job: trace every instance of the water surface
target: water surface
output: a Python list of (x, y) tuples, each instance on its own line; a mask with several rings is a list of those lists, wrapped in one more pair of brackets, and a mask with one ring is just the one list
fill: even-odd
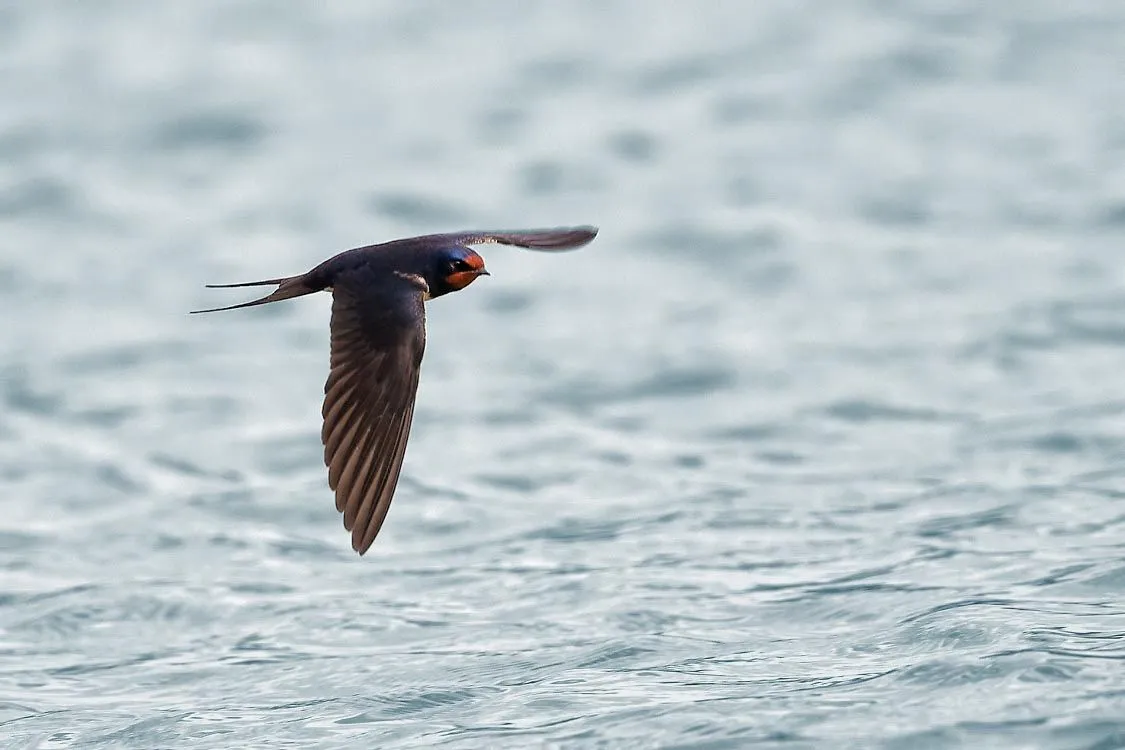
[[(1125, 748), (1125, 504), (1125, 292), (1120, 250), (1125, 239), (1125, 7), (1110, 2), (912, 3), (435, 2), (295, 3), (22, 3), (0, 13), (0, 394), (0, 748), (302, 747)], [(577, 223), (603, 227), (593, 246), (565, 257), (486, 248), (492, 277), (429, 307), (429, 340), (413, 436), (396, 502), (372, 552), (354, 556), (325, 484), (318, 425), (327, 348), (328, 297), (215, 316), (187, 317), (186, 310), (244, 298), (201, 286), (297, 273), (344, 248), (421, 232)]]

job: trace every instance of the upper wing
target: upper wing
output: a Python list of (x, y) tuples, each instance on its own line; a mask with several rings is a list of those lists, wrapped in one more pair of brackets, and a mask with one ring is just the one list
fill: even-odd
[(597, 236), (598, 228), (590, 226), (527, 230), (466, 232), (432, 235), (417, 238), (418, 240), (457, 245), (492, 244), (501, 244), (545, 251), (560, 251), (578, 248), (591, 242)]
[(590, 226), (579, 226), (548, 229), (481, 231), (466, 231), (426, 235), (393, 240), (386, 242), (348, 249), (325, 261), (300, 278), (317, 289), (331, 286), (335, 277), (365, 263), (372, 252), (380, 254), (399, 252), (411, 253), (441, 248), (479, 244), (503, 244), (544, 251), (555, 252), (578, 248), (591, 242), (597, 235), (598, 228)]
[(337, 510), (344, 514), (344, 527), (352, 532), (352, 548), (362, 555), (371, 546), (386, 516), (398, 480), (410, 430), (425, 338), (424, 314), (420, 293), (383, 300), (382, 305), (360, 297), (340, 284), (333, 291), (331, 326), (331, 370), (325, 385), (322, 438), (325, 448), (324, 459), (329, 471), (329, 485), (335, 492)]

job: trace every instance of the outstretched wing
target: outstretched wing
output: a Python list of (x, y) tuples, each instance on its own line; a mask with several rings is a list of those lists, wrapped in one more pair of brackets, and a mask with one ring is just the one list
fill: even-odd
[(325, 385), (322, 438), (325, 448), (324, 458), (329, 474), (329, 485), (335, 492), (337, 510), (343, 513), (344, 527), (352, 532), (352, 548), (361, 555), (371, 546), (384, 521), (398, 481), (409, 434), (425, 341), (424, 311), (420, 291), (370, 301), (344, 285), (334, 287), (331, 323), (331, 370)]
[(416, 238), (421, 241), (452, 245), (502, 244), (544, 251), (561, 251), (573, 249), (586, 245), (596, 237), (598, 228), (590, 226), (545, 229), (501, 231), (479, 231), (432, 235)]

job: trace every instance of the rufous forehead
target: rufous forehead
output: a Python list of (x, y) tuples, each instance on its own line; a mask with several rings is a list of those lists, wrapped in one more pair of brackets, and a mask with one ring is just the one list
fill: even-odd
[(484, 260), (480, 255), (473, 251), (471, 251), (464, 257), (464, 262), (474, 270), (479, 270), (484, 268), (485, 264)]

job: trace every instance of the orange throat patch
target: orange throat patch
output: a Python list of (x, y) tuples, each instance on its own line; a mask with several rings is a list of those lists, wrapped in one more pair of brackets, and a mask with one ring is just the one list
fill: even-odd
[(478, 270), (466, 271), (456, 272), (448, 275), (445, 280), (447, 284), (455, 290), (460, 290), (464, 288), (474, 281), (482, 273)]

